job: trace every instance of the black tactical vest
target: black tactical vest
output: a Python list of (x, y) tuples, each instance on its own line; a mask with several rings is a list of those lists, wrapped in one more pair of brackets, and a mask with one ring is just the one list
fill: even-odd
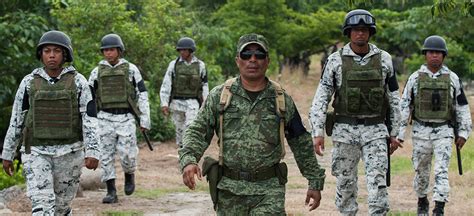
[(336, 99), (334, 104), (336, 115), (355, 117), (373, 116), (382, 117), (384, 116), (384, 111), (387, 102), (384, 87), (384, 83), (382, 71), (381, 54), (375, 54), (366, 65), (360, 65), (353, 61), (352, 56), (343, 56), (341, 51), (342, 65), (342, 84), (340, 89), (336, 93)]
[(30, 87), (29, 100), (30, 108), (27, 114), (24, 132), (26, 146), (38, 146), (51, 145), (72, 144), (82, 139), (81, 120), (78, 105), (77, 92), (77, 88), (75, 84), (75, 78), (76, 72), (63, 74), (61, 79), (56, 84), (50, 84), (38, 75), (35, 75)]
[(449, 74), (443, 74), (436, 79), (432, 78), (425, 73), (419, 73), (418, 81), (417, 94), (415, 98), (415, 107), (414, 114), (415, 118), (423, 121), (436, 120), (451, 120), (453, 111), (452, 106), (452, 97), (450, 91), (450, 84), (451, 82)]

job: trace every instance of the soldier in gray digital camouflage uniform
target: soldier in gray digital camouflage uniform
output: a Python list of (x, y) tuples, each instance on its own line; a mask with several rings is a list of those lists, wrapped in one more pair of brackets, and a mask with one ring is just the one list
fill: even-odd
[(429, 215), (429, 202), (427, 198), (431, 168), (431, 162), (434, 154), (434, 177), (433, 199), (436, 203), (432, 215), (444, 215), (444, 205), (448, 200), (449, 189), (448, 170), (453, 140), (458, 148), (462, 148), (471, 132), (472, 126), (469, 105), (463, 90), (461, 81), (458, 76), (447, 67), (443, 62), (448, 53), (445, 40), (441, 36), (434, 35), (426, 38), (422, 49), (426, 62), (415, 72), (409, 78), (404, 89), (401, 101), (401, 124), (398, 138), (403, 142), (406, 132), (406, 128), (411, 118), (413, 123), (412, 132), (413, 151), (412, 160), (416, 175), (414, 179), (413, 185), (418, 198), (418, 215)]
[(135, 172), (137, 168), (138, 154), (138, 150), (136, 132), (136, 119), (138, 120), (141, 131), (146, 131), (150, 129), (150, 114), (148, 98), (148, 93), (143, 79), (137, 66), (122, 58), (125, 47), (119, 35), (115, 34), (109, 34), (102, 37), (100, 49), (104, 57), (96, 68), (94, 68), (89, 77), (89, 84), (96, 89), (98, 110), (100, 146), (101, 154), (101, 167), (103, 170), (102, 181), (107, 183), (107, 194), (102, 201), (104, 203), (115, 203), (118, 201), (115, 184), (116, 174), (114, 163), (116, 152), (119, 156), (125, 177), (124, 191), (126, 195), (131, 195), (135, 189)]
[(21, 148), (24, 173), (26, 179), (27, 195), (31, 200), (32, 206), (32, 215), (37, 216), (52, 215), (72, 215), (71, 203), (76, 194), (83, 165), (90, 169), (95, 169), (98, 165), (99, 148), (96, 133), (97, 122), (95, 105), (91, 89), (85, 77), (76, 71), (73, 66), (64, 66), (64, 62), (73, 62), (73, 52), (70, 38), (61, 31), (50, 31), (43, 34), (37, 46), (36, 57), (43, 63), (43, 67), (37, 68), (23, 78), (15, 96), (10, 123), (5, 139), (2, 157), (3, 161), (3, 168), (7, 174), (11, 176), (13, 171), (12, 160), (18, 145), (23, 144)]
[[(398, 132), (400, 115), (398, 86), (390, 55), (369, 42), (370, 37), (376, 33), (376, 23), (372, 14), (365, 10), (357, 9), (346, 14), (342, 33), (350, 38), (350, 42), (340, 50), (330, 55), (325, 65), (322, 76), (313, 101), (309, 116), (312, 127), (312, 133), (315, 150), (318, 155), (323, 155), (324, 147), (324, 134), (327, 118), (334, 118), (334, 126), (329, 125), (332, 130), (332, 139), (334, 147), (332, 151), (332, 175), (336, 177), (336, 191), (335, 204), (342, 215), (356, 215), (358, 208), (357, 198), (358, 194), (357, 180), (359, 159), (364, 160), (368, 197), (369, 215), (385, 215), (389, 210), (389, 206), (386, 181), (387, 161), (387, 139), (390, 139), (390, 148), (391, 154), (400, 144), (396, 138)], [(334, 93), (335, 97), (333, 104), (334, 114), (328, 115), (328, 106)], [(392, 129), (389, 132), (384, 122), (388, 111)]]
[[(296, 107), (291, 97), (282, 91), (280, 85), (268, 79), (265, 74), (270, 62), (268, 54), (268, 42), (262, 35), (254, 34), (248, 34), (240, 37), (237, 47), (237, 54), (235, 60), (240, 72), (240, 76), (234, 79), (228, 80), (225, 85), (220, 85), (211, 91), (202, 109), (186, 131), (183, 142), (183, 148), (179, 149), (180, 161), (180, 166), (183, 171), (183, 183), (191, 189), (196, 189), (195, 175), (200, 180), (202, 175), (201, 170), (197, 165), (211, 141), (215, 132), (220, 136), (220, 155), (219, 166), (222, 171), (222, 179), (218, 180), (217, 189), (217, 215), (285, 215), (285, 184), (287, 180), (287, 172), (285, 163), (280, 163), (284, 153), (284, 139), (285, 135), (302, 175), (308, 180), (308, 188), (305, 203), (310, 206), (309, 211), (315, 210), (319, 206), (325, 177), (325, 170), (320, 167), (313, 151), (311, 137), (304, 127)], [(227, 108), (223, 108), (222, 91), (226, 91), (233, 95), (228, 102)], [(281, 110), (283, 105), (287, 108)]]
[(185, 130), (194, 119), (195, 119), (200, 106), (206, 98), (209, 92), (206, 68), (205, 67), (205, 63), (192, 54), (196, 51), (196, 48), (194, 40), (188, 37), (183, 37), (177, 42), (176, 49), (180, 54), (180, 55), (177, 59), (170, 62), (163, 80), (160, 91), (160, 95), (162, 112), (166, 117), (171, 112), (176, 132), (176, 142), (180, 148), (182, 145), (182, 137)]

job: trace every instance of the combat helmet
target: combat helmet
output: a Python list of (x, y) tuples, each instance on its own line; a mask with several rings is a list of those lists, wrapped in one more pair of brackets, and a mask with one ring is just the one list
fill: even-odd
[(66, 55), (64, 59), (65, 62), (72, 62), (73, 60), (73, 50), (71, 41), (68, 35), (60, 31), (53, 30), (45, 33), (44, 33), (40, 39), (36, 49), (36, 55), (38, 60), (41, 60), (42, 50), (43, 46), (50, 44), (57, 45), (63, 47), (66, 51)]
[(125, 49), (124, 45), (120, 36), (116, 34), (108, 34), (104, 36), (101, 41), (101, 45), (100, 50), (102, 51), (103, 49), (110, 48), (119, 48), (121, 52), (125, 51)]
[(343, 30), (343, 34), (348, 36), (351, 28), (356, 26), (360, 26), (360, 25), (369, 27), (370, 32), (370, 36), (374, 35), (376, 32), (376, 23), (375, 19), (371, 13), (366, 10), (360, 9), (356, 9), (347, 13), (344, 20)]
[(422, 50), (422, 54), (424, 54), (425, 55), (427, 51), (433, 50), (435, 51), (439, 51), (443, 52), (443, 55), (446, 56), (448, 52), (445, 40), (440, 36), (436, 35), (432, 35), (432, 36), (427, 37), (424, 42)]
[(191, 52), (195, 52), (196, 48), (194, 40), (188, 37), (183, 37), (179, 39), (176, 46), (176, 50), (185, 49), (189, 49), (193, 51)]

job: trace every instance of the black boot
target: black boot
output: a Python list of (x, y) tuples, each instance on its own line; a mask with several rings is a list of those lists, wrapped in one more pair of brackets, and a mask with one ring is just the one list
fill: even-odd
[(106, 181), (107, 189), (107, 195), (104, 197), (102, 202), (105, 203), (116, 203), (118, 202), (118, 198), (116, 194), (115, 179), (111, 179)]
[(433, 210), (433, 216), (444, 216), (444, 210), (445, 202), (443, 202), (435, 201), (435, 208)]
[(428, 216), (429, 214), (429, 202), (427, 198), (428, 197), (421, 197), (423, 198), (418, 198), (418, 202), (417, 215), (420, 216)]
[(128, 174), (129, 173), (125, 173), (125, 179), (124, 190), (126, 195), (130, 195), (134, 192), (135, 188), (134, 173)]

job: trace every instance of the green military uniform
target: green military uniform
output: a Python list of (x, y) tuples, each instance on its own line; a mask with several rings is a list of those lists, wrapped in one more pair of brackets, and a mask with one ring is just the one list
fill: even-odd
[[(262, 180), (255, 178), (255, 170), (267, 170), (276, 165), (280, 162), (282, 150), (280, 145), (279, 118), (276, 112), (276, 96), (274, 86), (268, 81), (266, 87), (255, 100), (251, 99), (242, 85), (239, 76), (229, 89), (233, 96), (223, 115), (223, 139), (224, 145), (219, 147), (223, 149), (224, 175), (218, 185), (219, 191), (219, 200), (217, 206), (218, 215), (227, 214), (232, 215), (243, 210), (252, 208), (252, 214), (285, 214), (284, 203), (285, 187), (276, 176)], [(199, 112), (197, 117), (187, 130), (183, 142), (183, 148), (179, 150), (181, 170), (189, 164), (197, 164), (208, 147), (214, 134), (219, 132), (220, 95), (223, 89), (223, 84), (211, 90), (203, 108)], [(285, 121), (286, 138), (302, 174), (309, 182), (309, 189), (322, 190), (325, 176), (324, 171), (319, 165), (314, 154), (311, 137), (302, 124), (301, 118), (291, 97), (285, 94), (285, 102), (286, 106)], [(248, 173), (253, 177), (247, 178), (243, 175), (234, 175), (240, 171)], [(230, 170), (232, 174), (226, 175), (226, 170)], [(232, 196), (232, 200), (226, 199)]]

